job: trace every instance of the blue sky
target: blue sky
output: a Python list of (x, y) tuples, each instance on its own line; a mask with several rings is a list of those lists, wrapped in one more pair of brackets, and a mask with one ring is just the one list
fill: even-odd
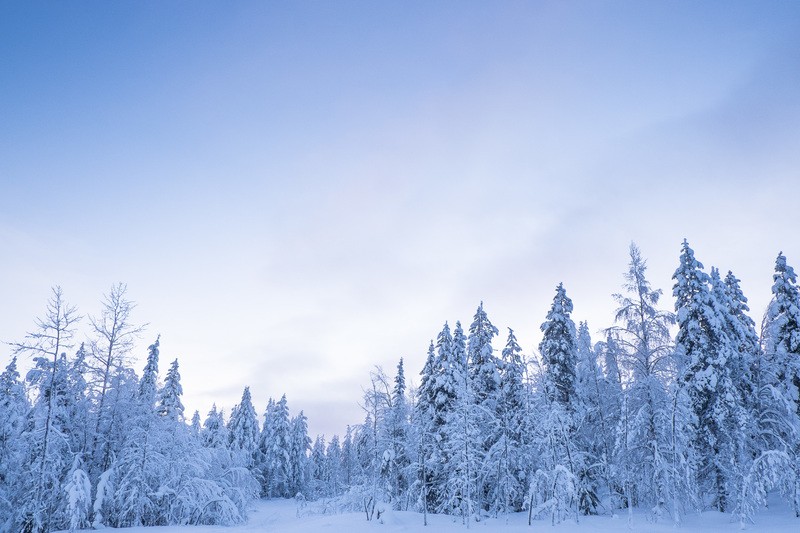
[(800, 4), (768, 2), (234, 2), (3, 3), (0, 7), (0, 246), (0, 340), (18, 340), (31, 328), (54, 283), (86, 314), (96, 313), (101, 295), (120, 280), (139, 304), (134, 318), (150, 324), (138, 350), (140, 369), (147, 344), (162, 333), (162, 370), (173, 357), (180, 357), (187, 408), (207, 412), (213, 400), (230, 409), (248, 383), (260, 412), (269, 396), (286, 392), (292, 409), (305, 408), (313, 430), (330, 434), (363, 417), (356, 404), (372, 364), (382, 364), (390, 375), (402, 355), (413, 378), (422, 366), (427, 345), (446, 320), (468, 323), (481, 299), (496, 326), (514, 328), (527, 354), (533, 354), (555, 285), (562, 280), (575, 303), (574, 319), (588, 319), (593, 332), (608, 326), (632, 239), (649, 259), (651, 281), (668, 294), (682, 238), (688, 238), (701, 261), (738, 274), (758, 320), (769, 296), (774, 259), (780, 249), (800, 269), (798, 190), (800, 163)]

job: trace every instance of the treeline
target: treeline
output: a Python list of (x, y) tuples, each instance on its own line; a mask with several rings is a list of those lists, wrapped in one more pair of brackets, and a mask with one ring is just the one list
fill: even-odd
[(611, 326), (593, 343), (588, 324), (572, 321), (573, 303), (560, 283), (541, 328), (542, 338), (536, 357), (526, 358), (510, 328), (502, 349), (496, 350), (500, 335), (481, 303), (467, 329), (446, 323), (429, 346), (417, 389), (408, 389), (402, 358), (393, 379), (376, 367), (364, 392), (364, 422), (348, 428), (344, 437), (309, 439), (304, 415), (290, 416), (285, 396), (269, 402), (261, 422), (247, 388), (227, 419), (214, 406), (203, 422), (198, 412), (185, 421), (177, 359), (158, 383), (159, 341), (152, 343), (141, 378), (130, 367), (130, 351), (141, 328), (132, 325), (124, 285), (114, 286), (99, 316), (89, 319), (93, 335), (68, 358), (79, 316), (55, 288), (45, 315), (24, 342), (12, 344), (18, 352), (33, 354), (34, 368), (21, 380), (15, 358), (0, 376), (0, 521), (0, 530), (32, 532), (107, 526), (187, 524), (233, 524), (245, 520), (248, 503), (258, 497), (295, 497), (299, 501), (319, 499), (321, 511), (361, 510), (369, 520), (387, 508), (449, 514), (466, 521), (526, 510), (530, 521), (644, 509), (656, 520), (669, 518), (678, 524), (685, 513), (708, 508), (734, 514), (744, 525), (773, 490), (781, 493), (800, 517), (800, 292), (794, 272), (780, 253), (776, 261), (770, 305), (757, 330), (736, 276), (712, 268), (708, 274), (684, 240), (673, 280), (674, 313), (661, 308), (661, 293), (646, 280), (646, 263), (634, 244)]
[(673, 280), (674, 313), (660, 308), (661, 290), (654, 290), (646, 278), (646, 263), (635, 244), (630, 248), (630, 261), (613, 321), (596, 344), (591, 340), (589, 326), (572, 320), (573, 304), (560, 283), (541, 328), (543, 335), (536, 357), (527, 362), (511, 328), (500, 351), (492, 349), (500, 334), (480, 304), (468, 329), (447, 323), (430, 346), (418, 389), (407, 394), (402, 359), (393, 382), (379, 369), (374, 372), (364, 398), (365, 421), (348, 433), (348, 451), (341, 450), (336, 438), (327, 446), (318, 438), (311, 453), (312, 483), (318, 496), (374, 514), (375, 504), (459, 516), (465, 521), (526, 510), (530, 519), (552, 520), (643, 508), (655, 519), (670, 519), (679, 524), (684, 513), (708, 508), (731, 513), (744, 524), (765, 504), (768, 491), (780, 491), (800, 517), (800, 298), (795, 273), (780, 253), (773, 274), (772, 300), (758, 332), (737, 279), (730, 271), (723, 277), (715, 267), (708, 274), (684, 240)]

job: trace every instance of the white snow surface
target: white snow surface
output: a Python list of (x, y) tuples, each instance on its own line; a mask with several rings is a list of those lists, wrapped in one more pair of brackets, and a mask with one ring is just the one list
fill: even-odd
[[(583, 533), (642, 532), (653, 533), (678, 531), (687, 533), (726, 532), (741, 530), (736, 516), (712, 511), (685, 515), (682, 524), (676, 528), (671, 519), (663, 519), (656, 523), (649, 521), (645, 512), (635, 511), (630, 520), (626, 512), (612, 517), (608, 515), (581, 517), (579, 523), (569, 520), (552, 526), (549, 520), (534, 520), (531, 527), (527, 525), (527, 513), (518, 513), (496, 519), (487, 517), (479, 522), (471, 522), (468, 530), (460, 519), (444, 515), (428, 515), (428, 527), (423, 526), (423, 515), (415, 512), (386, 511), (380, 520), (367, 521), (364, 513), (332, 513), (320, 502), (309, 502), (299, 513), (295, 500), (267, 500), (255, 502), (246, 523), (236, 526), (174, 526), (126, 528), (118, 530), (125, 533), (246, 533), (265, 532), (290, 533), (297, 532), (358, 533), (401, 532), (405, 533), (460, 532), (468, 531), (485, 532), (532, 532), (545, 530), (565, 533), (578, 532)], [(759, 511), (754, 522), (746, 525), (745, 531), (775, 533), (800, 531), (800, 519), (796, 518), (788, 506), (777, 498), (770, 498), (770, 508)], [(105, 531), (117, 531), (107, 527)]]

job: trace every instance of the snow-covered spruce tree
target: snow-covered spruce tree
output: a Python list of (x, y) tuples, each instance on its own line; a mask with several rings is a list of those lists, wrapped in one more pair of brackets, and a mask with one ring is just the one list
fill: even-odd
[(326, 457), (325, 455), (326, 447), (324, 435), (317, 435), (312, 446), (309, 461), (310, 474), (309, 485), (309, 495), (314, 498), (326, 498), (331, 496), (328, 491)]
[(289, 453), (289, 493), (295, 495), (308, 492), (308, 465), (307, 452), (311, 446), (311, 440), (308, 435), (307, 424), (307, 419), (302, 411), (291, 420), (291, 431)]
[(286, 395), (284, 394), (276, 404), (270, 420), (271, 424), (270, 438), (266, 445), (266, 469), (269, 473), (267, 492), (270, 497), (290, 497), (294, 496), (290, 488), (291, 469), (290, 454), (292, 439), (292, 431)]
[(26, 335), (26, 341), (11, 344), (16, 353), (31, 353), (36, 365), (28, 374), (27, 379), (35, 395), (34, 405), (28, 416), (26, 427), (19, 444), (25, 455), (10, 498), (13, 515), (11, 522), (14, 530), (37, 533), (61, 526), (57, 512), (62, 482), (72, 461), (69, 455), (69, 442), (63, 430), (58, 425), (65, 417), (62, 397), (66, 388), (64, 366), (64, 360), (59, 366), (59, 357), (63, 350), (70, 349), (76, 323), (80, 319), (74, 307), (65, 303), (60, 287), (54, 287), (44, 317), (36, 320), (36, 329)]
[(158, 383), (158, 369), (160, 338), (160, 334), (156, 339), (154, 343), (149, 346), (147, 360), (139, 384), (137, 399), (139, 406), (146, 411), (152, 410), (155, 406)]
[(540, 417), (537, 421), (537, 442), (541, 459), (541, 468), (533, 477), (529, 490), (529, 505), (536, 515), (549, 512), (553, 523), (562, 520), (573, 511), (576, 517), (579, 508), (584, 512), (591, 512), (591, 505), (596, 499), (596, 495), (590, 492), (590, 488), (580, 482), (579, 475), (585, 468), (585, 456), (577, 446), (576, 406), (579, 400), (576, 388), (576, 369), (577, 361), (576, 328), (570, 316), (573, 309), (572, 301), (567, 296), (562, 284), (559, 284), (551, 307), (541, 328), (544, 335), (539, 346), (542, 362), (539, 403)]
[(463, 349), (463, 363), (457, 360), (454, 354), (453, 337), (447, 322), (437, 337), (436, 348), (437, 352), (433, 364), (429, 396), (432, 402), (430, 413), (430, 435), (432, 440), (426, 472), (429, 479), (427, 486), (429, 509), (438, 512), (449, 512), (445, 492), (452, 471), (447, 469), (456, 450), (449, 440), (452, 434), (448, 425), (453, 419), (457, 400), (457, 391), (462, 388), (466, 370), (466, 353)]
[(576, 399), (576, 374), (577, 358), (576, 335), (575, 325), (570, 316), (573, 309), (573, 303), (564, 290), (563, 285), (559, 283), (551, 308), (540, 328), (543, 333), (543, 338), (539, 346), (545, 373), (545, 380), (544, 384), (546, 395), (550, 401), (563, 407), (565, 411), (570, 412), (574, 410)]
[(621, 471), (617, 458), (618, 431), (620, 427), (623, 409), (626, 405), (622, 385), (622, 375), (618, 363), (621, 353), (620, 349), (612, 334), (607, 331), (605, 340), (597, 342), (593, 348), (599, 371), (596, 387), (598, 391), (600, 414), (598, 418), (601, 434), (596, 436), (600, 449), (598, 457), (598, 469), (606, 487), (612, 509), (622, 507), (623, 501), (627, 503), (623, 496), (623, 485), (618, 475)]
[(76, 456), (73, 463), (72, 467), (67, 476), (64, 488), (65, 496), (64, 514), (68, 522), (69, 531), (73, 533), (79, 530), (87, 529), (89, 525), (89, 516), (91, 501), (91, 485), (88, 476), (84, 470), (80, 456)]
[(416, 496), (417, 509), (423, 513), (426, 526), (427, 524), (427, 511), (436, 507), (437, 494), (433, 492), (434, 473), (436, 470), (432, 460), (436, 454), (436, 442), (433, 437), (435, 394), (434, 388), (436, 379), (435, 370), (436, 363), (435, 346), (431, 340), (428, 350), (425, 364), (420, 374), (420, 384), (416, 392), (416, 402), (413, 409), (413, 422), (411, 426), (412, 435), (417, 451), (416, 455), (417, 459), (416, 463), (417, 481), (411, 488)]
[(201, 423), (201, 419), (200, 415), (199, 410), (195, 410), (192, 415), (190, 422), (190, 432), (193, 438), (197, 439), (199, 442), (202, 428)]
[(338, 435), (334, 435), (328, 445), (325, 454), (327, 478), (328, 485), (326, 490), (329, 495), (335, 498), (340, 496), (344, 491), (343, 470), (342, 466), (343, 462), (342, 449)]
[(249, 469), (253, 468), (258, 444), (259, 426), (256, 413), (253, 406), (249, 387), (245, 387), (240, 403), (233, 408), (227, 427), (228, 431), (228, 443), (229, 447), (236, 457), (238, 464)]
[(751, 520), (755, 511), (766, 504), (767, 491), (787, 481), (786, 473), (790, 471), (791, 457), (785, 453), (785, 445), (775, 436), (787, 433), (783, 406), (783, 402), (777, 401), (771, 385), (764, 379), (763, 356), (753, 320), (746, 314), (749, 310), (746, 298), (741, 290), (738, 279), (729, 271), (722, 284), (715, 278), (713, 292), (717, 300), (723, 302), (728, 313), (725, 317), (724, 326), (731, 344), (734, 357), (728, 363), (734, 383), (739, 392), (744, 421), (741, 430), (745, 436), (733, 456), (737, 495), (736, 508), (742, 527)]
[(166, 376), (163, 387), (158, 391), (156, 412), (158, 416), (177, 422), (184, 422), (184, 407), (180, 399), (183, 393), (180, 377), (178, 361), (176, 358), (171, 364)]
[(487, 500), (494, 503), (495, 514), (520, 511), (523, 507), (526, 488), (525, 483), (528, 477), (528, 454), (529, 443), (527, 421), (527, 402), (524, 381), (525, 366), (519, 345), (512, 329), (508, 327), (508, 336), (506, 345), (502, 352), (500, 383), (500, 399), (498, 413), (499, 437), (488, 453), (497, 467), (496, 484), (491, 487)]
[(581, 504), (585, 513), (594, 513), (599, 501), (598, 493), (601, 481), (610, 489), (610, 479), (608, 461), (612, 447), (610, 437), (612, 431), (608, 424), (606, 405), (607, 395), (605, 378), (598, 363), (597, 354), (593, 346), (587, 322), (583, 321), (579, 323), (576, 341), (576, 390), (578, 399), (576, 403), (577, 441), (578, 448), (583, 452), (584, 464), (578, 475), (588, 500)]
[(727, 483), (728, 506), (729, 510), (739, 507), (738, 511), (742, 514), (741, 506), (743, 486), (753, 458), (757, 452), (753, 447), (752, 432), (754, 428), (751, 423), (754, 414), (751, 400), (754, 390), (752, 345), (748, 345), (748, 332), (742, 329), (741, 317), (734, 315), (739, 302), (732, 301), (729, 288), (721, 278), (718, 269), (712, 267), (711, 278), (711, 289), (712, 297), (716, 305), (724, 340), (724, 354), (722, 379), (718, 381), (719, 399), (715, 414), (717, 419), (724, 429), (725, 437), (720, 444), (720, 459)]
[(11, 504), (14, 494), (14, 489), (18, 487), (17, 482), (24, 456), (23, 441), (21, 437), (24, 427), (26, 414), (30, 408), (17, 367), (17, 358), (15, 355), (0, 376), (0, 531), (13, 531), (14, 512)]
[(271, 483), (270, 458), (270, 449), (273, 438), (273, 429), (275, 425), (276, 409), (276, 404), (273, 398), (270, 396), (264, 414), (264, 419), (258, 439), (257, 455), (259, 459), (255, 462), (259, 465), (259, 470), (258, 475), (261, 486), (261, 497), (269, 497), (269, 488)]
[(481, 431), (476, 414), (477, 405), (469, 373), (466, 340), (460, 322), (456, 322), (451, 347), (449, 370), (442, 375), (447, 383), (446, 389), (452, 387), (455, 393), (450, 410), (445, 412), (445, 422), (443, 428), (444, 440), (447, 444), (446, 461), (445, 483), (442, 489), (443, 498), (437, 511), (462, 516), (462, 522), (468, 525), (472, 519), (479, 511), (478, 476), (482, 468), (482, 462), (484, 455), (481, 443)]
[(503, 502), (497, 499), (494, 488), (499, 483), (498, 476), (501, 469), (499, 455), (489, 453), (496, 445), (500, 437), (500, 425), (499, 418), (501, 406), (500, 387), (501, 382), (500, 361), (494, 354), (491, 342), (498, 334), (498, 330), (490, 321), (481, 302), (476, 311), (469, 329), (468, 346), (468, 371), (471, 389), (475, 405), (472, 412), (475, 419), (474, 423), (479, 429), (479, 436), (474, 448), (481, 468), (475, 473), (476, 483), (475, 497), (478, 511), (485, 510), (495, 513), (503, 506)]
[(223, 413), (217, 410), (216, 404), (213, 404), (204, 422), (201, 432), (201, 440), (204, 447), (213, 448), (219, 448), (226, 447), (228, 442), (227, 428), (224, 422)]
[(785, 256), (780, 252), (776, 260), (772, 291), (773, 297), (768, 307), (765, 323), (763, 344), (767, 369), (762, 368), (764, 378), (780, 395), (787, 406), (787, 423), (772, 428), (772, 437), (784, 442), (786, 451), (789, 455), (793, 466), (792, 495), (791, 499), (796, 516), (800, 517), (800, 291), (794, 269), (788, 264)]
[(351, 489), (355, 484), (359, 476), (358, 471), (358, 460), (356, 447), (354, 441), (357, 429), (349, 425), (346, 428), (345, 437), (342, 443), (342, 471), (345, 490)]
[(676, 354), (679, 366), (679, 384), (686, 394), (681, 396), (692, 416), (689, 420), (692, 465), (701, 501), (705, 500), (720, 511), (727, 511), (731, 502), (735, 502), (737, 473), (733, 464), (734, 453), (746, 438), (742, 433), (743, 419), (741, 399), (733, 380), (730, 363), (737, 359), (737, 351), (725, 328), (726, 316), (730, 315), (718, 296), (722, 291), (718, 273), (715, 269), (710, 277), (702, 271), (702, 264), (695, 259), (693, 251), (684, 239), (679, 266), (674, 275), (678, 333), (676, 339)]
[(674, 366), (671, 357), (673, 350), (670, 328), (676, 321), (672, 313), (658, 309), (658, 304), (663, 291), (653, 289), (646, 277), (646, 262), (633, 242), (630, 247), (630, 262), (624, 276), (625, 293), (612, 295), (618, 306), (615, 315), (615, 325), (609, 329), (605, 347), (607, 375), (619, 372), (624, 378), (625, 390), (616, 431), (617, 438), (614, 451), (615, 479), (626, 506), (647, 505), (655, 519), (665, 512), (667, 503), (672, 501), (670, 477), (671, 441), (668, 429), (672, 408), (666, 385), (674, 379)]
[[(68, 429), (71, 451), (75, 454), (80, 454), (84, 465), (90, 456), (93, 436), (92, 404), (86, 379), (88, 368), (86, 363), (87, 353), (84, 343), (81, 344), (72, 361), (68, 363), (66, 380), (65, 425)], [(87, 466), (83, 466), (84, 472)]]
[(385, 446), (381, 468), (388, 483), (389, 498), (393, 509), (407, 509), (408, 505), (404, 498), (409, 486), (409, 467), (410, 463), (408, 405), (405, 394), (406, 387), (403, 363), (402, 357), (398, 364), (393, 386), (390, 397), (390, 405), (384, 419), (384, 425), (383, 429)]
[(164, 472), (168, 471), (170, 461), (163, 453), (162, 434), (155, 411), (159, 349), (159, 338), (155, 343), (149, 346), (147, 362), (137, 391), (131, 416), (127, 423), (127, 436), (112, 469), (99, 476), (103, 486), (110, 484), (112, 489), (108, 495), (98, 486), (98, 493), (94, 506), (96, 516), (93, 522), (98, 526), (109, 525), (117, 527), (156, 525), (159, 520), (158, 500), (153, 496), (158, 492)]

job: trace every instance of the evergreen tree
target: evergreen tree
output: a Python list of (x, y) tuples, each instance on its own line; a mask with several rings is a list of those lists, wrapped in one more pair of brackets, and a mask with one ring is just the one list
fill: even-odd
[(401, 509), (402, 496), (408, 488), (410, 457), (408, 437), (408, 406), (405, 394), (406, 387), (402, 357), (398, 364), (393, 388), (391, 393), (389, 411), (386, 416), (385, 429), (387, 445), (385, 458), (382, 465), (389, 485), (388, 491), (391, 503), (394, 509)]
[(190, 423), (190, 431), (193, 438), (199, 439), (202, 428), (201, 425), (201, 420), (199, 410), (194, 410)]
[(438, 499), (437, 491), (432, 487), (435, 479), (434, 473), (439, 471), (434, 463), (434, 457), (438, 456), (436, 442), (433, 437), (435, 405), (436, 359), (434, 342), (431, 341), (428, 349), (426, 361), (421, 374), (420, 386), (417, 390), (412, 429), (417, 448), (417, 505), (424, 514), (427, 522), (427, 513), (429, 506), (434, 507)]
[(527, 468), (526, 459), (528, 444), (526, 421), (527, 402), (523, 380), (525, 370), (520, 347), (512, 329), (508, 328), (508, 338), (502, 353), (500, 392), (500, 400), (498, 412), (498, 419), (500, 430), (498, 440), (489, 452), (490, 456), (496, 457), (495, 463), (497, 467), (496, 482), (489, 495), (489, 501), (494, 501), (494, 511), (506, 513), (521, 510), (525, 494), (525, 482), (527, 478)]
[(475, 314), (469, 329), (468, 350), (469, 361), (471, 365), (469, 371), (476, 402), (488, 411), (497, 409), (498, 392), (500, 381), (499, 361), (493, 353), (492, 340), (498, 333), (497, 328), (490, 322), (481, 302)]
[(529, 488), (529, 505), (532, 510), (531, 515), (549, 511), (553, 522), (559, 521), (580, 508), (585, 512), (589, 512), (596, 497), (578, 477), (585, 468), (585, 457), (578, 448), (576, 410), (579, 400), (576, 388), (577, 345), (575, 325), (570, 316), (573, 309), (573, 303), (567, 296), (562, 284), (559, 284), (551, 307), (541, 328), (543, 337), (539, 347), (542, 363), (542, 372), (540, 378), (540, 394), (538, 399), (540, 415), (537, 425), (536, 443), (540, 451), (541, 467), (534, 473)]
[(771, 383), (773, 389), (779, 392), (787, 405), (789, 414), (785, 423), (773, 424), (772, 435), (785, 442), (793, 468), (792, 501), (796, 516), (800, 517), (800, 291), (794, 269), (788, 264), (784, 255), (780, 252), (776, 260), (772, 291), (773, 296), (767, 311), (764, 339), (765, 356), (769, 366), (766, 379)]
[(326, 448), (324, 435), (318, 435), (315, 440), (311, 448), (311, 452), (309, 460), (310, 472), (310, 484), (309, 491), (315, 498), (324, 497), (328, 497), (332, 495), (328, 492), (326, 456), (325, 452)]
[(155, 405), (157, 390), (159, 350), (160, 340), (160, 334), (154, 343), (148, 347), (148, 351), (147, 362), (142, 374), (142, 378), (140, 379), (138, 393), (137, 397), (140, 404), (147, 409), (153, 409)]
[(328, 486), (325, 491), (332, 497), (338, 497), (344, 492), (343, 469), (342, 467), (343, 463), (342, 449), (338, 435), (334, 435), (327, 447), (325, 455)]
[(286, 398), (284, 394), (275, 407), (272, 431), (272, 436), (267, 457), (267, 467), (270, 473), (270, 484), (269, 493), (273, 496), (289, 497), (294, 496), (291, 485), (293, 472), (292, 467), (292, 456), (290, 452), (293, 441), (292, 427)]
[(228, 425), (228, 439), (229, 447), (239, 458), (241, 465), (251, 469), (254, 465), (254, 461), (258, 443), (259, 427), (255, 410), (252, 403), (249, 387), (245, 387), (240, 403), (234, 407)]
[(445, 474), (439, 511), (462, 516), (463, 523), (468, 524), (480, 509), (482, 494), (479, 490), (478, 479), (483, 467), (482, 460), (484, 455), (481, 440), (480, 428), (478, 424), (476, 398), (472, 389), (472, 380), (469, 373), (466, 339), (459, 321), (457, 321), (452, 340), (449, 369), (443, 376), (447, 383), (446, 390), (453, 390), (454, 395), (449, 410), (445, 411), (445, 422), (442, 433), (445, 446), (441, 450), (448, 470)]
[(176, 358), (171, 364), (166, 376), (163, 387), (158, 392), (158, 396), (156, 412), (158, 415), (174, 421), (183, 422), (184, 418), (184, 407), (180, 399), (183, 393), (182, 386), (180, 382), (181, 377), (178, 368), (178, 361)]
[(13, 531), (14, 510), (12, 506), (13, 494), (14, 489), (20, 486), (17, 481), (24, 458), (24, 454), (22, 434), (25, 426), (25, 416), (30, 408), (17, 367), (17, 358), (15, 355), (0, 376), (0, 531)]
[(570, 317), (573, 307), (571, 299), (567, 296), (562, 284), (558, 284), (551, 308), (546, 317), (546, 321), (540, 326), (544, 336), (539, 347), (545, 372), (545, 386), (548, 397), (552, 402), (556, 402), (566, 411), (574, 410), (576, 399), (576, 369), (577, 361), (576, 338), (576, 331), (574, 323)]
[(717, 271), (713, 269), (711, 278), (702, 271), (702, 264), (695, 259), (693, 251), (684, 239), (679, 267), (672, 278), (676, 280), (674, 291), (679, 330), (676, 339), (676, 350), (680, 371), (680, 382), (685, 389), (688, 410), (692, 415), (689, 424), (695, 473), (700, 493), (712, 495), (712, 504), (720, 511), (726, 511), (735, 491), (735, 474), (726, 461), (730, 461), (741, 440), (740, 426), (742, 422), (741, 405), (728, 362), (736, 360), (736, 350), (724, 327), (728, 313), (723, 301), (724, 291)]
[(477, 483), (475, 494), (479, 507), (496, 512), (502, 507), (504, 502), (498, 501), (497, 495), (493, 489), (499, 482), (498, 477), (502, 470), (500, 456), (491, 452), (501, 437), (501, 431), (499, 418), (501, 406), (500, 386), (501, 382), (501, 361), (493, 354), (492, 340), (498, 333), (497, 328), (490, 322), (481, 302), (475, 314), (469, 329), (468, 352), (470, 386), (476, 407), (472, 410), (476, 425), (480, 434), (475, 443), (476, 458), (481, 467), (476, 473)]
[(307, 427), (307, 419), (302, 411), (291, 420), (291, 431), (289, 453), (289, 479), (288, 481), (289, 493), (293, 495), (300, 493), (308, 492), (308, 465), (307, 452), (311, 446), (311, 441), (308, 436)]
[(221, 448), (226, 446), (229, 441), (227, 430), (224, 421), (222, 412), (217, 410), (216, 404), (213, 404), (203, 424), (203, 428), (201, 432), (201, 439), (204, 446), (210, 448)]
[(73, 533), (79, 530), (87, 529), (89, 525), (89, 515), (91, 499), (91, 485), (88, 476), (84, 470), (80, 456), (76, 456), (71, 469), (67, 476), (67, 481), (64, 488), (65, 496), (65, 503), (64, 516), (68, 521), (70, 533)]

